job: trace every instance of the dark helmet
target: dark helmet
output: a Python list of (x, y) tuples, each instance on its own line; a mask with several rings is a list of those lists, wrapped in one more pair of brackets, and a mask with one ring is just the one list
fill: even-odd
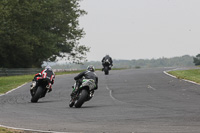
[(110, 57), (107, 53), (105, 57)]
[(90, 71), (94, 72), (95, 70), (94, 66), (93, 65), (89, 65), (87, 68), (88, 71)]

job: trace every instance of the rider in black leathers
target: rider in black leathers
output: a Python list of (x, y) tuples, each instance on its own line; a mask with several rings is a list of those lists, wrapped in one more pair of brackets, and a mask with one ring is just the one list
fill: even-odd
[[(105, 64), (104, 64), (107, 59), (109, 60), (107, 61), (109, 61), (111, 66), (113, 66), (113, 62), (112, 58), (108, 55), (107, 54), (104, 58), (103, 56), (102, 63), (103, 67), (102, 72), (105, 66)], [(111, 69), (111, 68), (110, 67), (110, 69)]]
[[(78, 89), (80, 87), (82, 82), (83, 78), (86, 79), (93, 79), (95, 82), (96, 86), (97, 87), (93, 89), (95, 90), (98, 89), (98, 78), (95, 72), (94, 73), (95, 69), (94, 66), (90, 65), (91, 66), (88, 66), (86, 71), (79, 73), (76, 77), (75, 75), (74, 80), (76, 80), (76, 85), (78, 85)], [(75, 95), (76, 94), (78, 90), (73, 90), (71, 94), (71, 96)]]

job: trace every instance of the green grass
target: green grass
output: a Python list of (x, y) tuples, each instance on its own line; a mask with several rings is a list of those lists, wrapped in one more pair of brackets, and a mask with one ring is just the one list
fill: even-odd
[(0, 133), (9, 133), (11, 132), (7, 131), (7, 129), (0, 127)]
[(200, 69), (193, 69), (189, 70), (180, 70), (167, 72), (170, 74), (175, 76), (180, 79), (185, 79), (193, 81), (197, 83), (200, 83)]
[(33, 78), (34, 75), (24, 75), (20, 76), (6, 76), (0, 77), (0, 94), (2, 93), (6, 93), (6, 92), (19, 86), (27, 82), (30, 82)]
[(5, 128), (1, 127), (0, 128), (0, 133), (25, 133), (23, 131), (10, 129)]

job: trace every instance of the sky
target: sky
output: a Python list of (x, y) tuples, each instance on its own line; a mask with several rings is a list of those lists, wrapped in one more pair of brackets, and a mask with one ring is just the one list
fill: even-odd
[(80, 3), (80, 8), (86, 11), (88, 14), (81, 17), (79, 21), (80, 27), (84, 29), (86, 35), (80, 40), (80, 44), (90, 47), (90, 52), (86, 54), (89, 61), (100, 61), (106, 54), (110, 55), (114, 59), (123, 59), (127, 60), (138, 59), (155, 59), (164, 57), (168, 58), (186, 55), (195, 56), (200, 53), (200, 5), (200, 0), (82, 0)]

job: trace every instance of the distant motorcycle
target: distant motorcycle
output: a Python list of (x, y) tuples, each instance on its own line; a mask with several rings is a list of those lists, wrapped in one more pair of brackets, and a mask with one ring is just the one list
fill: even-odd
[[(50, 91), (52, 85), (50, 79), (50, 77), (49, 77), (45, 76), (47, 77), (38, 80), (38, 85), (30, 89), (31, 97), (32, 95), (31, 102), (36, 103), (34, 102), (38, 102), (38, 100), (46, 95), (47, 91)], [(33, 85), (37, 83), (34, 82), (33, 81), (32, 86), (35, 86)]]
[(76, 91), (77, 89), (77, 93), (75, 95), (71, 96), (71, 101), (70, 99), (69, 107), (71, 107), (75, 106), (76, 108), (80, 108), (84, 103), (85, 102), (89, 101), (94, 95), (94, 89), (96, 86), (95, 81), (92, 79), (84, 79), (83, 78), (82, 83), (79, 88), (78, 82), (77, 84), (76, 82), (74, 86), (73, 86)]
[(111, 70), (111, 65), (108, 59), (104, 62), (104, 66), (103, 70), (106, 76), (107, 75), (109, 74), (109, 70)]

